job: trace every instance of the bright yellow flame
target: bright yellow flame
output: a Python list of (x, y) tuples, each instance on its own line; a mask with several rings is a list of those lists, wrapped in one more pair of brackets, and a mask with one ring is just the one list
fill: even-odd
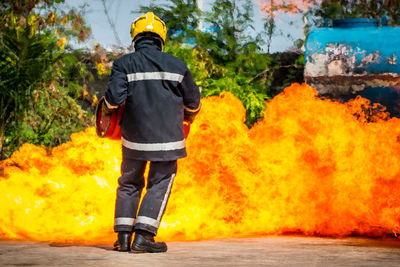
[[(294, 84), (268, 103), (264, 118), (249, 131), (244, 123), (245, 111), (240, 101), (229, 93), (224, 93), (219, 97), (210, 97), (202, 100), (203, 107), (192, 127), (187, 143), (188, 157), (178, 161), (178, 172), (167, 209), (160, 228), (158, 238), (166, 240), (195, 240), (226, 237), (255, 236), (271, 234), (298, 233), (307, 235), (344, 236), (355, 234), (370, 236), (379, 236), (400, 232), (400, 119), (382, 120), (382, 112), (373, 118), (375, 122), (369, 123), (361, 116), (358, 120), (352, 113), (358, 113), (368, 104), (366, 100), (360, 98), (346, 105), (317, 98), (315, 90), (306, 85)], [(75, 243), (113, 243), (115, 236), (112, 232), (115, 195), (121, 157), (121, 142), (97, 138), (92, 127), (83, 132), (72, 135), (72, 141), (54, 149), (49, 157), (43, 148), (26, 144), (8, 160), (2, 163), (5, 167), (6, 177), (0, 179), (0, 237), (4, 239), (33, 240)]]

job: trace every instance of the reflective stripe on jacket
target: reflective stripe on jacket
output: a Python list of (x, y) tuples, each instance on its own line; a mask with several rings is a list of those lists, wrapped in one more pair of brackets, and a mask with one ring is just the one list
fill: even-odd
[(125, 101), (125, 109), (121, 121), (122, 143), (124, 151), (133, 159), (155, 161), (175, 160), (186, 156), (184, 133), (183, 128), (184, 110), (197, 110), (200, 106), (200, 90), (194, 81), (190, 72), (184, 62), (173, 56), (162, 52), (153, 38), (143, 38), (138, 40), (135, 46), (135, 52), (124, 56), (114, 62), (105, 97), (109, 104), (115, 106), (120, 105)]

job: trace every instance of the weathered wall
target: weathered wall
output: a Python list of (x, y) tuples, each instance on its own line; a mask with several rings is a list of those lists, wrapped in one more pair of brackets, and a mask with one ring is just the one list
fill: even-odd
[(371, 100), (372, 102), (379, 103), (387, 107), (392, 116), (400, 117), (400, 27), (358, 27), (354, 28), (321, 28), (312, 30), (306, 43), (305, 66), (304, 78), (307, 83), (317, 89), (320, 96), (327, 96), (336, 99), (347, 100), (359, 95)]

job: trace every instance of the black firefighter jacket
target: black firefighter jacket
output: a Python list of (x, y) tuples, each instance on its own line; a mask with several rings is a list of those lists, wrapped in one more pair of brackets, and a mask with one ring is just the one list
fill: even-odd
[(184, 113), (195, 115), (200, 108), (200, 91), (185, 63), (172, 55), (162, 52), (153, 39), (149, 38), (144, 38), (137, 41), (135, 45), (135, 52), (124, 56), (114, 61), (108, 85), (108, 89), (105, 94), (106, 101), (113, 106), (120, 106), (125, 100), (125, 109), (120, 123), (122, 135), (123, 155), (133, 159), (149, 161), (169, 161), (178, 159), (186, 156), (185, 142), (183, 126)]

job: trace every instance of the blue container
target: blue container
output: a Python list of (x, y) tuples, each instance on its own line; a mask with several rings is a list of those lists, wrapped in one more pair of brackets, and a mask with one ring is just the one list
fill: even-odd
[[(371, 86), (376, 87), (396, 87), (400, 85), (400, 27), (378, 27), (378, 21), (371, 19), (346, 19), (333, 21), (333, 28), (316, 28), (311, 31), (306, 42), (305, 61), (305, 77), (306, 81), (313, 85), (319, 90), (321, 94), (331, 94), (333, 95), (354, 93), (363, 90), (367, 87)], [(338, 84), (336, 90), (332, 83)]]

